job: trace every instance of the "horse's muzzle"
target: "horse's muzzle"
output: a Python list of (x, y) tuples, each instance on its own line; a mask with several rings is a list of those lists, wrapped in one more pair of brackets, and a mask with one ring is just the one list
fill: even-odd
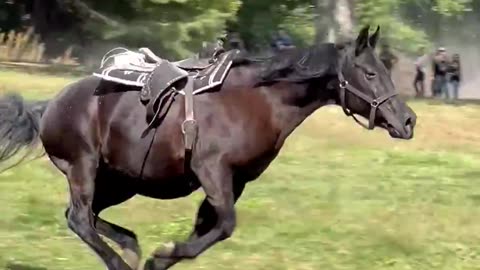
[(413, 138), (414, 134), (414, 129), (416, 122), (416, 116), (408, 116), (402, 125), (395, 125), (395, 126), (389, 123), (387, 123), (385, 128), (386, 128), (392, 138), (409, 140)]

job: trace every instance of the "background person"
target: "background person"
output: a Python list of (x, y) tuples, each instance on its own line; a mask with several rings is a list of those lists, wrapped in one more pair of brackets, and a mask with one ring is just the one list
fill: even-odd
[(415, 62), (416, 71), (416, 75), (414, 81), (414, 86), (417, 98), (418, 97), (424, 97), (425, 93), (425, 77), (426, 71), (425, 67), (427, 62), (428, 56), (429, 55), (425, 53), (425, 49), (426, 48), (422, 47), (419, 50), (419, 55)]
[(437, 49), (436, 53), (433, 58), (433, 73), (432, 92), (434, 97), (441, 97), (443, 94), (445, 98), (449, 98), (448, 87), (447, 83), (448, 59), (447, 53), (445, 48), (441, 47)]
[(452, 93), (451, 97), (456, 100), (457, 99), (458, 99), (459, 88), (461, 79), (461, 68), (460, 55), (457, 53), (452, 56), (452, 60), (450, 61), (449, 72), (449, 79), (450, 87), (452, 91)]

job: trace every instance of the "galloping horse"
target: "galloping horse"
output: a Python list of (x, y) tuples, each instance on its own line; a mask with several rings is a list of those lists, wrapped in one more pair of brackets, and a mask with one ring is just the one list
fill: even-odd
[[(187, 196), (201, 187), (206, 196), (199, 208), (193, 231), (186, 241), (168, 245), (155, 251), (145, 264), (144, 269), (167, 269), (183, 259), (193, 259), (216, 243), (231, 237), (236, 225), (235, 204), (247, 183), (259, 177), (276, 157), (288, 136), (313, 112), (324, 105), (335, 104), (341, 106), (345, 113), (358, 121), (357, 115), (369, 120), (368, 128), (380, 127), (387, 130), (392, 138), (412, 139), (417, 115), (398, 97), (390, 76), (374, 51), (379, 37), (379, 28), (370, 37), (368, 27), (364, 27), (355, 41), (338, 44), (320, 44), (307, 49), (291, 49), (261, 60), (246, 57), (237, 61), (231, 68), (223, 84), (214, 91), (195, 96), (195, 107), (198, 135), (189, 164), (183, 166), (186, 159), (181, 127), (185, 115), (183, 97), (179, 97), (172, 105), (162, 123), (145, 137), (140, 137), (147, 124), (145, 120), (146, 110), (139, 100), (137, 90), (127, 86), (103, 81), (99, 78), (91, 76), (69, 85), (57, 96), (46, 103), (29, 105), (16, 98), (4, 98), (0, 103), (3, 109), (0, 119), (0, 146), (13, 150), (32, 146), (35, 141), (41, 142), (50, 160), (69, 179), (70, 203), (66, 213), (69, 228), (99, 256), (110, 270), (125, 270), (138, 269), (141, 254), (136, 234), (99, 217), (102, 210), (126, 201), (137, 194), (157, 199), (173, 199)], [(115, 241), (122, 249), (125, 260), (98, 236), (103, 235)], [(94, 95), (95, 90), (108, 88), (115, 90), (103, 95)]]

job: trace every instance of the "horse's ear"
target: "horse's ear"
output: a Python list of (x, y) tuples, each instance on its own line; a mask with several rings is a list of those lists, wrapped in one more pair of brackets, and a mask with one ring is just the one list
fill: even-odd
[(380, 34), (380, 26), (377, 26), (377, 28), (375, 32), (369, 39), (369, 43), (370, 47), (375, 48), (378, 42)]
[(357, 56), (368, 46), (369, 40), (369, 30), (370, 26), (368, 25), (367, 25), (361, 30), (356, 40), (355, 49), (355, 55)]

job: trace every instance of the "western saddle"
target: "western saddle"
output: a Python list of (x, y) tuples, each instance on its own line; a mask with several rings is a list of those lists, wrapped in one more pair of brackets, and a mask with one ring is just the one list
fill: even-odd
[[(139, 52), (145, 56), (145, 63), (157, 66), (165, 65), (170, 66), (169, 73), (173, 74), (167, 78), (175, 78), (168, 83), (160, 85), (169, 85), (169, 83), (181, 78), (188, 78), (184, 88), (185, 98), (185, 119), (182, 124), (182, 131), (184, 135), (184, 141), (186, 150), (191, 151), (196, 140), (197, 136), (197, 124), (194, 116), (193, 107), (193, 97), (194, 79), (199, 72), (206, 70), (217, 62), (219, 55), (226, 51), (221, 47), (217, 45), (212, 53), (211, 58), (205, 58), (193, 57), (175, 62), (169, 62), (160, 58), (149, 49), (144, 47), (139, 49)], [(151, 111), (154, 115), (147, 129), (142, 136), (143, 137), (153, 125), (161, 111), (160, 109), (154, 109), (155, 104), (155, 100), (148, 105), (147, 106), (147, 111)], [(163, 72), (166, 69), (159, 69)]]
[[(149, 49), (144, 47), (135, 52), (123, 48), (115, 48), (107, 53), (102, 59), (100, 68), (92, 74), (105, 80), (126, 85), (140, 87), (139, 100), (146, 108), (146, 118), (148, 125), (140, 137), (144, 138), (151, 129), (159, 125), (168, 111), (177, 94), (182, 94), (184, 98), (185, 110), (185, 118), (181, 126), (186, 150), (192, 151), (197, 135), (197, 125), (194, 115), (194, 104), (193, 95), (207, 91), (221, 84), (226, 77), (235, 57), (240, 52), (236, 50), (227, 51), (218, 43), (203, 48), (196, 56), (175, 62), (171, 62), (156, 55)], [(110, 55), (111, 52), (118, 49), (123, 49), (125, 52)]]

